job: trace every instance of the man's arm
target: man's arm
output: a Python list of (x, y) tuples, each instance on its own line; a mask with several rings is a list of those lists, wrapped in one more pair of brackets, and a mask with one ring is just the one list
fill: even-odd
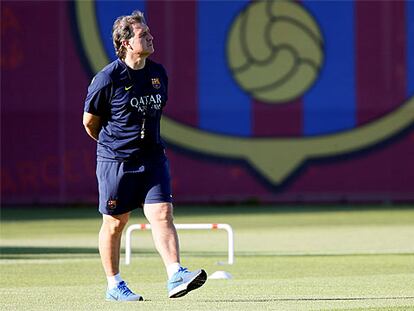
[(101, 118), (98, 116), (91, 114), (87, 112), (84, 112), (83, 117), (83, 124), (88, 135), (96, 141), (98, 141), (99, 132), (101, 128)]

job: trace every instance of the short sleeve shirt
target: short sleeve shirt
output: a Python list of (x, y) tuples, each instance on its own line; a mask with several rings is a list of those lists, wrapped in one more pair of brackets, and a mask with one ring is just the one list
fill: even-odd
[(89, 85), (84, 107), (84, 111), (100, 117), (103, 125), (98, 138), (97, 155), (99, 159), (123, 160), (148, 156), (160, 155), (163, 153), (164, 145), (160, 136), (160, 122), (162, 111), (168, 100), (168, 80), (166, 72), (163, 66), (147, 59), (145, 67), (139, 70), (130, 69), (122, 60), (117, 59), (102, 70), (94, 77)]

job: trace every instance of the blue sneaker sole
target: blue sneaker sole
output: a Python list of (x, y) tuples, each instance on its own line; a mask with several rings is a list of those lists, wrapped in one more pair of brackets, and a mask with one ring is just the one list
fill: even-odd
[(186, 288), (173, 294), (174, 295), (169, 296), (169, 298), (179, 298), (184, 296), (191, 291), (196, 289), (200, 287), (206, 282), (207, 278), (207, 273), (203, 270), (201, 270), (199, 274), (192, 280), (189, 282)]

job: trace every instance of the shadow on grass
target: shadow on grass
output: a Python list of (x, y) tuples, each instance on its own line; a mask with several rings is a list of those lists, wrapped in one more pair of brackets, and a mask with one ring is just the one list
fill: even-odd
[(26, 247), (7, 246), (3, 247), (0, 247), (0, 255), (14, 255), (35, 254), (33, 255), (40, 254), (94, 254), (98, 252), (98, 248), (92, 248), (76, 247), (78, 248), (70, 247)]
[(357, 301), (380, 300), (397, 300), (414, 299), (414, 296), (403, 296), (399, 297), (342, 297), (322, 298), (324, 297), (318, 298), (300, 298), (302, 297), (294, 298), (274, 298), (252, 299), (233, 299), (211, 300), (204, 300), (204, 302), (221, 302), (225, 303), (232, 302), (239, 302), (244, 303), (242, 302), (250, 303), (254, 302), (259, 303), (263, 302), (264, 303), (269, 302), (298, 301), (296, 302), (303, 301)]
[[(2, 246), (0, 249), (0, 260), (39, 259), (81, 258), (95, 256), (99, 257), (98, 248), (89, 247), (48, 247), (40, 246), (42, 247), (18, 246)], [(213, 258), (222, 259), (218, 264), (227, 263), (227, 253), (214, 251), (207, 252), (181, 251), (182, 256), (190, 257)], [(132, 259), (136, 260), (143, 257), (157, 257), (159, 256), (155, 249), (147, 248), (142, 248), (138, 249), (133, 249), (132, 254)], [(126, 253), (123, 247), (120, 252), (122, 256)], [(121, 259), (122, 262), (125, 259)]]
[[(69, 254), (98, 254), (98, 247), (49, 247), (41, 246), (37, 247), (27, 246), (0, 246), (0, 253), (3, 257), (9, 255), (34, 255)], [(184, 255), (196, 257), (219, 257), (221, 256), (226, 257), (228, 253), (221, 251), (187, 251), (183, 250), (180, 252)], [(147, 248), (141, 248), (137, 249), (133, 249), (132, 254), (138, 257), (148, 255), (158, 254), (155, 249)], [(125, 254), (125, 250), (123, 247), (121, 250), (121, 254)]]
[[(42, 247), (10, 246), (2, 246), (0, 249), (0, 258), (3, 259), (43, 259), (41, 258), (49, 259), (54, 256), (68, 255), (64, 257), (79, 257), (79, 255), (89, 256), (92, 255), (99, 255), (98, 248), (89, 247), (48, 247), (40, 246)], [(135, 256), (146, 256), (150, 254), (154, 254), (154, 251), (150, 249), (140, 249), (139, 251), (135, 251)]]
[(29, 259), (48, 259), (69, 258), (89, 257), (93, 255), (98, 255), (98, 248), (64, 247), (40, 247), (2, 246), (0, 249), (0, 260)]
[[(407, 210), (414, 209), (414, 205), (339, 205), (325, 205), (321, 204), (309, 205), (268, 205), (246, 204), (212, 205), (181, 205), (177, 204), (173, 212), (178, 216), (217, 215), (263, 214), (274, 213), (286, 214), (293, 213), (330, 212), (348, 211)], [(1, 222), (14, 221), (52, 220), (57, 219), (96, 219), (100, 222), (101, 216), (95, 206), (44, 206), (40, 205), (26, 206), (20, 206), (15, 205), (11, 206), (2, 206), (0, 216)], [(143, 217), (142, 209), (137, 209), (132, 212), (131, 216), (134, 217), (138, 216)]]

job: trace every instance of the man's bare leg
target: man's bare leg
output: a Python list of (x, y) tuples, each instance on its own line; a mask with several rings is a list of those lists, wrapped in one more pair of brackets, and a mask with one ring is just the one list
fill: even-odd
[(207, 275), (205, 271), (201, 269), (193, 272), (181, 267), (179, 252), (179, 242), (177, 232), (173, 222), (173, 208), (171, 203), (158, 203), (154, 204), (144, 204), (144, 213), (151, 225), (153, 238), (156, 247), (161, 256), (166, 267), (169, 280), (167, 284), (169, 298), (179, 298), (191, 291), (198, 288), (204, 284), (207, 278)]
[(155, 246), (161, 257), (166, 267), (174, 263), (180, 263), (179, 248), (179, 242), (177, 232), (173, 222), (173, 207), (171, 203), (157, 203), (153, 204), (144, 204), (144, 213), (152, 228), (152, 233)]
[(120, 250), (121, 238), (123, 230), (128, 221), (130, 213), (124, 213), (126, 214), (114, 215), (103, 215), (103, 220), (101, 228), (99, 234), (99, 250), (103, 267), (107, 277), (113, 276), (119, 273), (119, 266)]
[(106, 299), (112, 301), (138, 301), (143, 300), (142, 296), (136, 294), (131, 291), (123, 281), (119, 273), (120, 251), (122, 233), (124, 228), (128, 221), (130, 213), (129, 212), (121, 215), (103, 215), (103, 220), (99, 235), (99, 250), (103, 267), (108, 281), (108, 289), (106, 295)]

